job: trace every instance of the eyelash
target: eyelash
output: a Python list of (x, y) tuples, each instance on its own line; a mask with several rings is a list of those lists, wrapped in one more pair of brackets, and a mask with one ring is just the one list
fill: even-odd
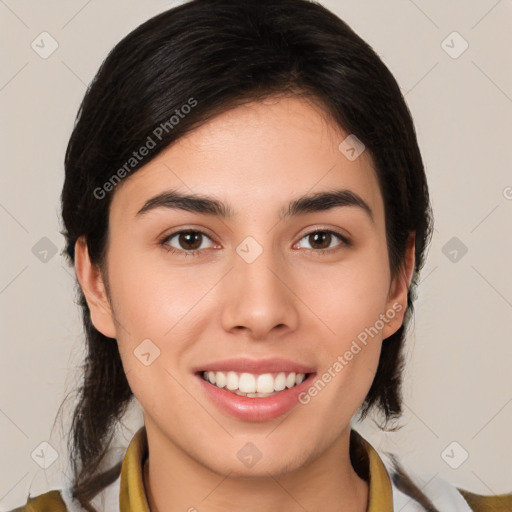
[[(203, 231), (198, 229), (188, 229), (184, 230), (180, 230), (170, 234), (161, 239), (159, 243), (167, 252), (179, 254), (185, 254), (185, 256), (197, 256), (203, 249), (187, 250), (177, 249), (169, 245), (168, 242), (177, 235), (185, 233), (198, 233), (210, 239), (212, 238)], [(341, 240), (342, 244), (339, 245), (349, 247), (352, 245), (348, 238), (338, 232), (326, 229), (319, 229), (306, 233), (300, 240), (317, 233), (325, 233), (333, 235)], [(341, 249), (341, 247), (334, 247), (336, 248), (322, 249), (305, 249), (308, 251), (316, 253), (320, 256), (328, 255)]]

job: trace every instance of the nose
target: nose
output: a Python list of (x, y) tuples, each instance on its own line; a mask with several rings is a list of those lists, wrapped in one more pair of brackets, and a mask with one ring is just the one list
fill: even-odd
[(228, 332), (246, 331), (252, 339), (263, 340), (275, 335), (279, 332), (284, 333), (296, 330), (299, 320), (298, 308), (300, 301), (294, 292), (293, 278), (287, 269), (286, 262), (281, 259), (275, 258), (271, 250), (265, 250), (251, 263), (235, 253), (233, 260), (234, 266), (224, 280), (222, 294), (223, 298), (221, 320), (223, 328)]

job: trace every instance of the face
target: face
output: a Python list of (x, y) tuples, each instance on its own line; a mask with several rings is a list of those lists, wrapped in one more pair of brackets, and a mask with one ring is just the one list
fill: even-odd
[[(386, 244), (384, 206), (370, 155), (365, 150), (356, 158), (338, 148), (347, 135), (317, 107), (301, 98), (275, 98), (235, 108), (213, 119), (175, 143), (116, 187), (110, 210), (107, 267), (111, 303), (107, 299), (101, 277), (90, 265), (82, 246), (77, 245), (77, 273), (88, 300), (94, 326), (109, 337), (116, 338), (129, 385), (144, 411), (147, 430), (201, 465), (220, 474), (251, 475), (282, 474), (306, 465), (347, 439), (352, 417), (366, 396), (376, 372), (382, 343), (401, 326), (407, 299), (408, 279), (391, 278)], [(227, 215), (222, 215), (209, 203), (151, 199), (170, 192), (217, 201)], [(301, 197), (335, 192), (329, 209), (326, 202), (302, 201), (288, 208)], [(255, 465), (243, 463), (247, 456), (261, 457)]]

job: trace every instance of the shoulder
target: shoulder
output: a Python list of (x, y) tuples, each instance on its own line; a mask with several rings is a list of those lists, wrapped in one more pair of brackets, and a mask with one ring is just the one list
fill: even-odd
[(474, 512), (508, 512), (512, 511), (512, 493), (496, 495), (478, 495), (462, 489), (458, 489), (459, 492), (464, 498)]
[(394, 510), (406, 510), (410, 512), (437, 511), (466, 512), (512, 512), (512, 493), (493, 495), (480, 495), (461, 488), (437, 475), (432, 476), (420, 471), (405, 471), (395, 456), (386, 453), (383, 457), (392, 484), (393, 504)]
[(7, 512), (68, 512), (68, 509), (64, 501), (60, 490), (52, 490), (34, 497), (29, 497), (24, 505)]
[[(32, 497), (28, 495), (26, 503), (14, 509), (7, 511), (1, 510), (1, 512), (87, 512), (88, 509), (84, 508), (80, 502), (73, 495), (71, 482), (66, 481), (61, 489), (55, 489)], [(120, 478), (118, 477), (115, 481), (101, 490), (90, 502), (93, 507), (97, 510), (104, 511), (119, 511)]]
[(512, 494), (490, 495), (480, 495), (461, 489), (438, 476), (428, 478), (412, 479), (404, 483), (403, 478), (397, 479), (395, 473), (391, 473), (393, 501), (393, 510), (398, 511), (403, 510), (409, 512), (442, 512), (446, 511), (457, 512), (512, 512)]

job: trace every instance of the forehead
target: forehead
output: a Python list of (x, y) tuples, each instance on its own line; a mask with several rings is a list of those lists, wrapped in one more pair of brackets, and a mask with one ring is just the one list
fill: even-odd
[(120, 211), (133, 217), (149, 198), (168, 189), (211, 196), (232, 205), (235, 212), (250, 208), (254, 210), (281, 208), (283, 202), (303, 194), (332, 189), (346, 188), (355, 192), (368, 202), (377, 216), (383, 214), (383, 204), (372, 159), (368, 151), (364, 151), (356, 158), (349, 159), (344, 151), (349, 135), (319, 107), (309, 101), (295, 97), (275, 97), (233, 108), (211, 119), (198, 128), (179, 139), (122, 182), (115, 191), (112, 203), (112, 212)]

